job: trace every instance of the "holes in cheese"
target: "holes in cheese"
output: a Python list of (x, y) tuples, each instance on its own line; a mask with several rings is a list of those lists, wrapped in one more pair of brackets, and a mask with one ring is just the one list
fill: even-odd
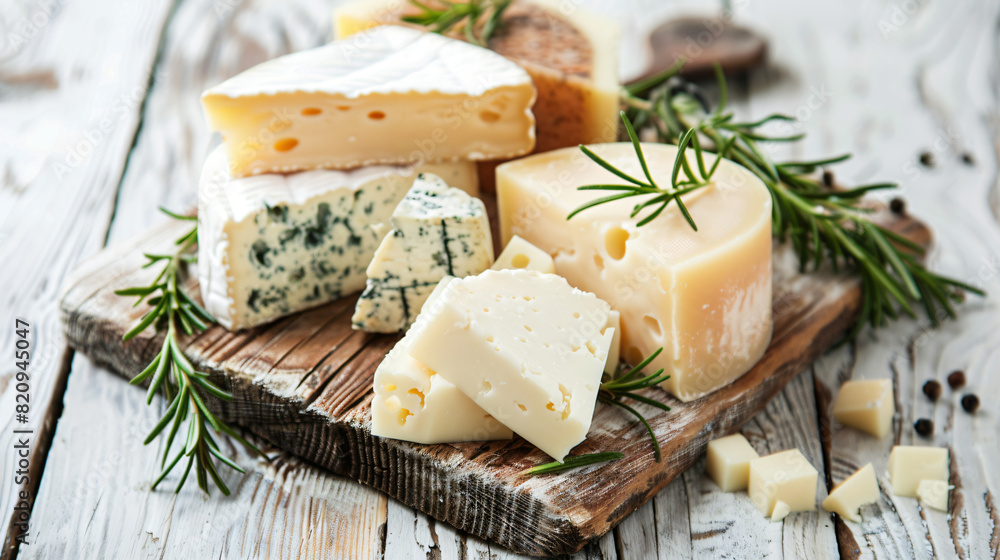
[[(436, 371), (498, 420), (557, 460), (562, 460), (571, 449), (585, 438), (592, 419), (599, 386), (614, 334), (614, 328), (607, 328), (610, 311), (609, 305), (591, 294), (574, 289), (562, 277), (529, 270), (488, 270), (479, 275), (450, 281), (447, 298), (442, 298), (429, 310), (425, 308), (407, 336), (415, 338), (410, 353), (412, 357)], [(524, 296), (532, 297), (544, 320), (540, 320), (524, 303)], [(531, 336), (511, 336), (527, 324), (531, 327)], [(512, 403), (524, 405), (526, 414), (515, 413)], [(484, 301), (490, 303), (488, 314), (482, 311)], [(491, 344), (490, 339), (498, 340), (500, 344)]]
[[(374, 384), (375, 394), (372, 401), (372, 433), (377, 436), (387, 437), (420, 443), (436, 443), (504, 439), (512, 437), (512, 431), (501, 424), (448, 381), (412, 357), (408, 352), (413, 340), (409, 333), (395, 345), (376, 370)], [(445, 278), (432, 293), (425, 306), (431, 305), (446, 289), (450, 279)], [(405, 402), (409, 414), (401, 425), (398, 421), (397, 410)]]
[(301, 114), (304, 116), (317, 116), (322, 114), (322, 109), (315, 107), (309, 107), (302, 109)]
[[(579, 289), (597, 294), (621, 314), (621, 334), (625, 360), (634, 365), (663, 346), (663, 352), (649, 365), (654, 371), (662, 367), (670, 377), (662, 387), (686, 402), (725, 386), (749, 370), (763, 355), (769, 343), (773, 325), (771, 313), (771, 197), (765, 185), (749, 171), (724, 159), (713, 177), (714, 183), (683, 197), (699, 231), (693, 231), (676, 205), (670, 205), (651, 222), (639, 227), (637, 223), (645, 214), (630, 218), (635, 201), (623, 199), (596, 206), (567, 221), (570, 212), (599, 196), (577, 187), (596, 184), (621, 184), (621, 180), (575, 148), (537, 154), (502, 164), (496, 170), (502, 240), (517, 235), (553, 256), (556, 272)], [(631, 176), (645, 176), (630, 142), (588, 146), (599, 156)], [(651, 175), (669, 183), (678, 148), (663, 144), (642, 144)], [(659, 330), (647, 319), (647, 315), (659, 322)]]
[[(439, 35), (397, 26), (381, 26), (367, 33), (264, 62), (204, 92), (202, 99), (210, 126), (226, 137), (223, 145), (229, 157), (229, 172), (234, 176), (316, 169), (345, 169), (376, 164), (406, 164), (425, 161), (486, 160), (511, 158), (530, 152), (535, 144), (533, 105), (537, 94), (530, 76), (521, 67), (493, 51)], [(294, 130), (298, 144), (294, 150), (271, 139)], [(311, 111), (327, 107), (337, 108), (318, 119)], [(393, 129), (388, 135), (385, 126), (391, 122)]]
[(274, 149), (279, 152), (286, 152), (291, 150), (295, 148), (300, 142), (295, 138), (283, 138), (276, 141), (274, 145)]

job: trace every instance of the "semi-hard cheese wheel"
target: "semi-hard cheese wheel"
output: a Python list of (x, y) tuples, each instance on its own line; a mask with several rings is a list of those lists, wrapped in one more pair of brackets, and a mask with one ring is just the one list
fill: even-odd
[(530, 152), (535, 145), (533, 107), (536, 95), (530, 77), (522, 68), (494, 52), (461, 41), (400, 26), (382, 26), (365, 34), (271, 60), (248, 70), (205, 92), (202, 99), (211, 127), (222, 134), (232, 176), (326, 168), (344, 169), (373, 164), (405, 164), (417, 162), (506, 159)]
[[(618, 47), (620, 31), (614, 22), (590, 13), (574, 4), (555, 0), (516, 0), (504, 13), (501, 27), (491, 36), (488, 47), (523, 66), (531, 76), (538, 91), (538, 99), (534, 108), (537, 125), (537, 152), (577, 145), (616, 140), (619, 121)], [(403, 0), (357, 0), (337, 9), (334, 17), (335, 37), (342, 38), (379, 25), (400, 23), (402, 16), (420, 14), (419, 8)], [(453, 36), (460, 38), (464, 35), (456, 31)]]
[[(216, 149), (205, 162), (199, 185), (199, 252), (198, 267), (202, 296), (207, 310), (224, 327), (234, 330), (262, 324), (291, 313), (322, 304), (364, 288), (365, 272), (387, 228), (390, 216), (423, 168), (419, 166), (371, 166), (349, 171), (319, 170), (290, 174), (270, 174), (234, 179), (228, 173), (224, 149)], [(455, 183), (476, 191), (474, 162), (455, 162), (431, 166), (434, 170), (454, 179)]]
[[(768, 190), (752, 173), (724, 159), (713, 177), (713, 183), (684, 197), (699, 230), (693, 231), (674, 204), (648, 224), (638, 228), (635, 223), (645, 215), (628, 218), (639, 198), (623, 199), (589, 209), (567, 221), (567, 214), (582, 204), (609, 193), (597, 191), (578, 191), (576, 187), (593, 184), (620, 184), (624, 182), (586, 157), (578, 148), (567, 148), (507, 162), (497, 168), (498, 207), (503, 241), (517, 234), (552, 255), (558, 272), (578, 288), (595, 293), (621, 313), (623, 359), (633, 365), (662, 346), (663, 351), (653, 362), (651, 371), (661, 367), (671, 376), (662, 386), (683, 401), (693, 400), (731, 382), (746, 372), (763, 356), (772, 334), (771, 297), (771, 200)], [(596, 153), (627, 173), (639, 178), (643, 174), (632, 145), (625, 142), (590, 146)], [(663, 144), (643, 144), (646, 159), (659, 185), (669, 185), (677, 147)]]

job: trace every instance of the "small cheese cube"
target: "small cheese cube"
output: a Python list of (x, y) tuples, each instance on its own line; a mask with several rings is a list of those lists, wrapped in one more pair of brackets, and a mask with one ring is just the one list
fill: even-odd
[(531, 110), (537, 93), (530, 77), (520, 66), (487, 49), (435, 34), (399, 26), (382, 26), (368, 32), (312, 49), (283, 56), (260, 64), (204, 92), (202, 99), (211, 129), (221, 132), (232, 176), (317, 169), (346, 169), (375, 164), (402, 164), (429, 161), (482, 160), (510, 158), (530, 152), (535, 144), (535, 120)]
[(798, 449), (794, 449), (751, 460), (749, 471), (749, 496), (756, 507), (767, 517), (774, 515), (776, 505), (779, 500), (786, 503), (790, 511), (806, 511), (814, 509), (818, 472)]
[(592, 294), (572, 288), (564, 279), (555, 275), (523, 270), (488, 271), (476, 276), (452, 281), (431, 310), (422, 314), (412, 329), (416, 331), (411, 355), (451, 382), (493, 416), (540, 449), (560, 461), (585, 438), (590, 425), (613, 333), (607, 326), (609, 305)]
[(949, 453), (947, 448), (924, 446), (894, 446), (890, 454), (889, 463), (889, 473), (893, 493), (898, 496), (915, 497), (920, 482), (924, 480), (937, 480), (947, 483), (949, 479)]
[[(374, 377), (374, 396), (372, 402), (372, 435), (426, 444), (503, 439), (510, 439), (514, 432), (500, 423), (449, 382), (408, 354), (413, 341), (412, 329), (389, 353), (376, 370)], [(424, 307), (428, 309), (446, 288), (452, 277), (446, 277), (430, 295)]]
[(706, 470), (710, 478), (725, 492), (730, 492), (747, 489), (749, 484), (749, 465), (752, 460), (759, 458), (758, 454), (742, 434), (733, 434), (709, 442), (706, 455)]
[(421, 174), (392, 214), (391, 221), (393, 230), (383, 238), (368, 267), (366, 287), (359, 299), (352, 320), (353, 328), (370, 332), (397, 332), (406, 329), (414, 320), (427, 298), (445, 275), (462, 277), (483, 272), (493, 263), (492, 237), (488, 217), (482, 201), (448, 185), (434, 174)]
[(534, 270), (546, 273), (555, 273), (555, 268), (552, 256), (520, 237), (515, 235), (510, 240), (492, 267), (493, 270), (514, 269), (521, 269)]
[(947, 481), (937, 480), (921, 480), (917, 488), (916, 494), (921, 503), (931, 508), (946, 512), (950, 510), (948, 508), (949, 500), (950, 486)]
[[(420, 166), (374, 166), (345, 171), (321, 170), (284, 175), (272, 174), (233, 179), (227, 171), (226, 155), (221, 148), (214, 151), (205, 162), (199, 184), (198, 270), (202, 297), (208, 312), (225, 328), (235, 330), (259, 325), (289, 314), (332, 301), (364, 288), (365, 272), (381, 240), (383, 227), (416, 178)], [(437, 165), (433, 168), (459, 180), (468, 188), (477, 188), (474, 163), (459, 162)]]
[(791, 509), (789, 505), (785, 501), (778, 500), (775, 504), (771, 519), (772, 522), (778, 522), (784, 519), (791, 513)]
[(822, 505), (825, 510), (836, 513), (842, 517), (854, 522), (861, 522), (859, 510), (862, 505), (873, 503), (878, 500), (880, 492), (874, 469), (870, 462), (842, 482), (834, 487), (827, 498), (823, 501)]
[(886, 379), (873, 380), (849, 381), (842, 386), (833, 407), (833, 417), (842, 424), (868, 433), (877, 437), (884, 437), (890, 430), (895, 409), (892, 380)]

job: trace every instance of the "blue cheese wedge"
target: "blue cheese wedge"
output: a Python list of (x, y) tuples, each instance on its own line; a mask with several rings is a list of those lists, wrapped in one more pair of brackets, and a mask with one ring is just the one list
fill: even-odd
[(392, 229), (381, 242), (368, 268), (366, 287), (357, 304), (352, 323), (355, 329), (371, 332), (396, 332), (404, 330), (412, 324), (424, 303), (439, 281), (447, 275), (459, 277), (478, 274), (492, 265), (494, 257), (491, 232), (486, 211), (482, 201), (446, 184), (439, 176), (422, 173), (391, 216)]
[[(275, 174), (236, 179), (230, 177), (224, 152), (217, 150), (206, 160), (199, 186), (199, 280), (204, 303), (218, 323), (231, 330), (250, 327), (357, 292), (365, 286), (365, 272), (380, 241), (392, 213), (420, 171), (414, 166), (374, 166), (348, 171), (314, 171), (285, 175)], [(448, 173), (458, 177), (475, 175), (474, 163), (455, 162)]]
[[(372, 433), (377, 436), (426, 444), (504, 439), (511, 439), (513, 432), (494, 418), (452, 384), (409, 354), (414, 338), (411, 331), (401, 339), (380, 364), (374, 375), (374, 395), (371, 406), (372, 414)], [(425, 303), (424, 310), (431, 308), (454, 278), (449, 276), (441, 280)]]

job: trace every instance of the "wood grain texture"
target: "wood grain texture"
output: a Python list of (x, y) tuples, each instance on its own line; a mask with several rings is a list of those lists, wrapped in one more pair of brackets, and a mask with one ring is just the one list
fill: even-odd
[[(72, 353), (67, 349), (58, 318), (58, 299), (66, 274), (84, 257), (101, 248), (114, 207), (114, 199), (125, 165), (124, 157), (133, 141), (157, 49), (156, 43), (170, 6), (170, 1), (156, 0), (144, 4), (72, 3), (4, 2), (2, 46), (13, 50), (0, 63), (0, 243), (2, 302), (0, 306), (0, 344), (8, 357), (0, 370), (0, 442), (3, 455), (0, 482), (0, 518), (6, 533), (0, 558), (12, 558), (17, 549), (15, 540), (21, 531), (15, 524), (15, 505), (22, 490), (29, 493), (28, 506), (33, 503), (59, 413)], [(31, 346), (28, 423), (15, 422), (17, 384), (13, 362), (16, 317), (31, 323)], [(28, 478), (21, 484), (13, 473), (23, 468), (15, 444), (22, 439), (28, 439)], [(31, 434), (14, 434), (15, 429), (31, 430)], [(29, 526), (27, 542), (34, 540)], [(115, 28), (113, 35), (101, 30)]]
[[(525, 440), (426, 446), (375, 437), (370, 434), (371, 383), (375, 368), (399, 337), (348, 331), (352, 297), (251, 330), (232, 334), (216, 326), (186, 342), (188, 357), (234, 394), (234, 402), (220, 406), (220, 413), (280, 447), (336, 473), (354, 478), (434, 517), (480, 537), (526, 554), (573, 553), (608, 531), (696, 461), (710, 439), (738, 429), (845, 330), (857, 309), (859, 293), (854, 279), (824, 274), (798, 275), (792, 254), (779, 250), (775, 263), (774, 334), (770, 349), (758, 365), (740, 380), (704, 399), (690, 403), (676, 402), (656, 387), (649, 395), (671, 403), (671, 413), (645, 410), (663, 445), (664, 461), (654, 463), (647, 438), (615, 408), (599, 406), (588, 438), (575, 453), (620, 448), (627, 458), (599, 468), (557, 476), (525, 478), (519, 472), (547, 459)], [(155, 272), (138, 268), (142, 253), (164, 250), (183, 229), (185, 224), (168, 224), (138, 238), (140, 246), (114, 246), (95, 258), (113, 261), (125, 274), (109, 273), (107, 266), (83, 266), (84, 273), (72, 281), (62, 304), (70, 344), (126, 376), (136, 373), (158, 347), (151, 332), (123, 344), (120, 337), (142, 312), (112, 293), (115, 288), (139, 284)], [(913, 220), (886, 216), (896, 229), (926, 235)], [(605, 483), (609, 476), (621, 482), (613, 486)]]

